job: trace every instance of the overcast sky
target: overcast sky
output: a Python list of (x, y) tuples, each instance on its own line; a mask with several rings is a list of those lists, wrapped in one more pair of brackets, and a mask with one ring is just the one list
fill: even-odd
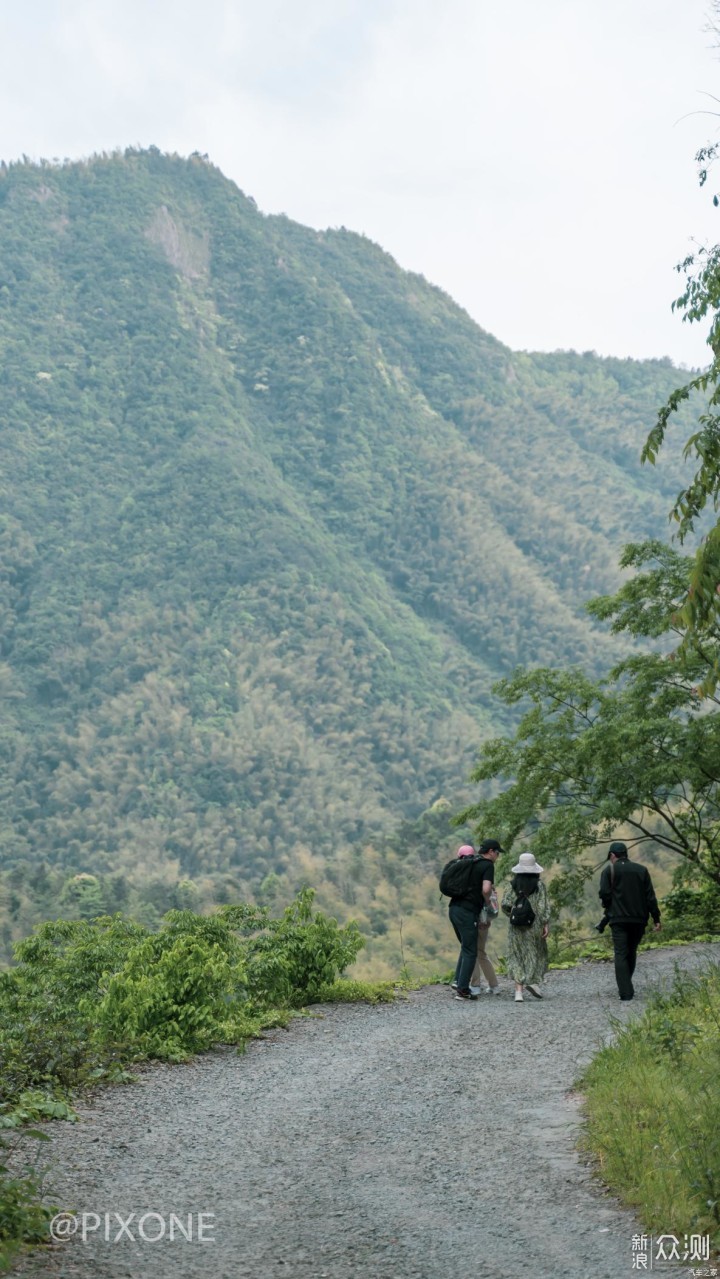
[(3, 64), (0, 82), (0, 159), (74, 157), (134, 144), (206, 154), (263, 208), (319, 228), (342, 225), (368, 234), (400, 262), (448, 291), (482, 326), (515, 349), (573, 348), (636, 358), (663, 356), (691, 365), (707, 363), (703, 330), (670, 313), (679, 282), (673, 266), (699, 243), (720, 240), (719, 214), (696, 182), (693, 155), (719, 130), (720, 53), (707, 29), (713, 0), (32, 0), (0, 0)]

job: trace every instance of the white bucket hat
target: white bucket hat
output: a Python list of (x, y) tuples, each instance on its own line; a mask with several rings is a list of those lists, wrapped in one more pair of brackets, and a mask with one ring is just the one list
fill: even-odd
[(533, 853), (521, 853), (518, 862), (512, 869), (512, 873), (541, 874), (543, 869), (537, 862)]

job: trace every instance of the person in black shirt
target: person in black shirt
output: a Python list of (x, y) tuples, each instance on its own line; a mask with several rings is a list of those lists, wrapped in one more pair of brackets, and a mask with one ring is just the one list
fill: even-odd
[(478, 997), (470, 991), (470, 981), (477, 957), (478, 922), (481, 910), (492, 890), (494, 875), (494, 863), (502, 849), (497, 840), (489, 839), (482, 842), (479, 856), (472, 845), (463, 845), (458, 851), (457, 857), (474, 857), (474, 863), (471, 870), (468, 886), (463, 897), (451, 897), (449, 907), (449, 918), (460, 944), (460, 951), (456, 967), (454, 986), (457, 999), (474, 1000)]
[(599, 895), (608, 917), (613, 940), (616, 980), (621, 1001), (633, 1000), (634, 990), (632, 979), (636, 964), (637, 951), (651, 915), (657, 932), (661, 927), (659, 908), (649, 872), (644, 866), (629, 860), (626, 844), (616, 840), (610, 846), (607, 863), (601, 874)]

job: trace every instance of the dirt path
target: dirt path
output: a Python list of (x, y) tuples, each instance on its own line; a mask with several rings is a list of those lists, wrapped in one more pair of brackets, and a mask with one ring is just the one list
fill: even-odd
[[(70, 1211), (98, 1216), (98, 1230), (25, 1260), (15, 1274), (82, 1279), (316, 1279), (444, 1279), (457, 1274), (478, 1279), (508, 1279), (528, 1273), (539, 1279), (631, 1279), (636, 1219), (600, 1190), (575, 1150), (580, 1117), (571, 1087), (581, 1067), (611, 1032), (610, 1016), (637, 1016), (651, 988), (671, 982), (674, 964), (693, 969), (720, 955), (720, 947), (687, 947), (640, 955), (635, 1004), (622, 1006), (617, 999), (611, 967), (599, 963), (550, 974), (544, 1001), (514, 1005), (507, 981), (503, 998), (462, 1004), (443, 987), (429, 987), (391, 1006), (333, 1006), (251, 1046), (244, 1057), (228, 1051), (209, 1054), (187, 1067), (152, 1067), (131, 1087), (104, 1090), (77, 1125), (52, 1125), (54, 1167), (49, 1178), (54, 1200)], [(194, 1238), (168, 1237), (172, 1212)], [(199, 1213), (205, 1213), (204, 1240), (197, 1239)], [(690, 1269), (672, 1267), (664, 1272), (690, 1276)], [(136, 1214), (124, 1231), (118, 1222)]]

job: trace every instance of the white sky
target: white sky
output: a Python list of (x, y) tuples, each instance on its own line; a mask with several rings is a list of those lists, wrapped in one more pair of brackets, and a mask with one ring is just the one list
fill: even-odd
[(344, 225), (381, 243), (403, 267), (421, 272), (460, 302), (482, 326), (515, 349), (571, 348), (632, 357), (664, 356), (692, 365), (708, 362), (702, 327), (685, 325), (669, 308), (681, 282), (673, 267), (697, 242), (720, 240), (720, 213), (712, 208), (711, 193), (720, 186), (720, 166), (708, 190), (698, 190), (692, 156), (703, 143), (720, 137), (720, 102), (720, 53), (707, 29), (713, 0), (31, 0), (0, 0), (0, 158), (78, 157), (135, 143), (208, 156), (267, 212), (281, 212), (316, 228)]

